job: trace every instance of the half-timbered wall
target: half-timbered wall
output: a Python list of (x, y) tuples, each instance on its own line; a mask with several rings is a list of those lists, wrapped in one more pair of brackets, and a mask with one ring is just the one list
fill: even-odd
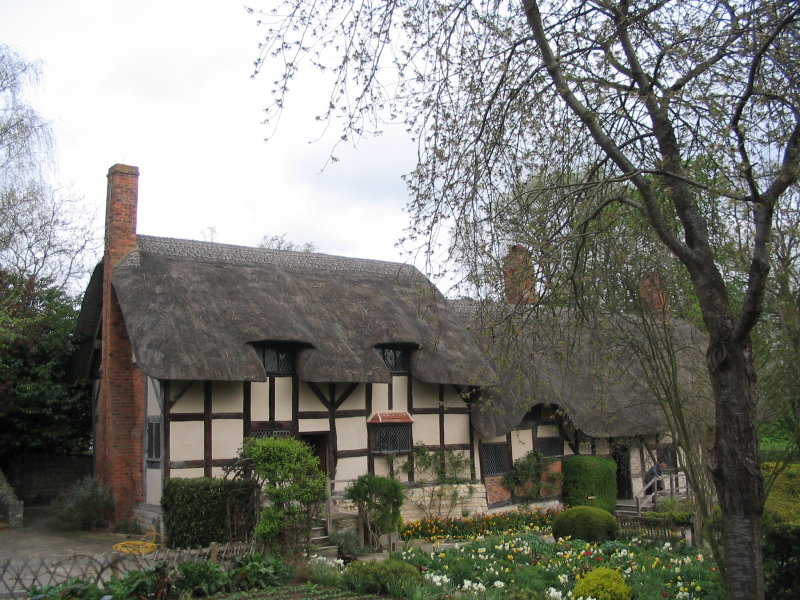
[[(386, 456), (371, 450), (369, 418), (377, 413), (408, 413), (413, 421), (411, 425), (411, 445), (421, 442), (431, 447), (461, 450), (475, 459), (468, 407), (453, 386), (423, 383), (407, 375), (393, 375), (391, 383), (342, 384), (301, 382), (295, 376), (273, 376), (267, 382), (148, 381), (147, 420), (160, 422), (160, 460), (145, 460), (147, 503), (159, 503), (162, 477), (222, 476), (222, 467), (234, 458), (244, 439), (250, 436), (291, 435), (307, 441), (314, 447), (338, 489), (343, 489), (347, 482), (367, 472), (382, 475), (389, 474), (390, 466)], [(411, 453), (397, 453), (393, 461), (395, 475), (402, 480), (415, 478), (413, 471), (407, 475), (398, 468), (411, 457)]]

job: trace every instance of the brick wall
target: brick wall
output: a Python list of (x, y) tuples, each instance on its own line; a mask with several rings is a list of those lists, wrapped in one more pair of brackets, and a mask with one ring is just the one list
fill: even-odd
[(118, 520), (127, 520), (132, 517), (135, 506), (143, 500), (142, 446), (144, 420), (144, 376), (133, 364), (133, 354), (121, 310), (111, 282), (113, 270), (126, 253), (136, 248), (136, 219), (138, 195), (138, 168), (119, 164), (109, 168), (107, 192), (102, 321), (101, 376), (97, 410), (96, 448), (95, 467), (98, 478), (111, 488), (117, 504), (116, 516)]
[(486, 489), (487, 502), (489, 506), (511, 502), (511, 495), (508, 489), (505, 488), (502, 483), (503, 475), (497, 475), (495, 476), (488, 476), (484, 478), (484, 482)]

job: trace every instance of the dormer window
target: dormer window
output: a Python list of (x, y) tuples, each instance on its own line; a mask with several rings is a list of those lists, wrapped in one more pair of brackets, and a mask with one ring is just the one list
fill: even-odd
[(409, 359), (410, 351), (408, 347), (387, 346), (378, 348), (378, 349), (388, 370), (392, 373), (400, 374), (409, 372)]
[(294, 349), (288, 345), (260, 344), (256, 346), (256, 350), (267, 374), (274, 375), (286, 375), (294, 373)]

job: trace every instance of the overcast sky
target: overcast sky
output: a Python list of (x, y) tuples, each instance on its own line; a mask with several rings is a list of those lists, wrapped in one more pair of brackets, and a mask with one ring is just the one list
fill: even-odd
[[(52, 122), (57, 145), (55, 182), (72, 187), (103, 220), (107, 168), (118, 162), (140, 167), (138, 233), (192, 239), (207, 238), (207, 228), (216, 228), (215, 241), (254, 246), (264, 235), (283, 234), (296, 243), (314, 242), (322, 252), (368, 258), (414, 262), (395, 245), (409, 221), (403, 210), (409, 196), (400, 176), (414, 168), (415, 148), (400, 130), (336, 151), (341, 161), (324, 168), (332, 148), (331, 136), (318, 142), (321, 132), (314, 118), (325, 99), (322, 87), (311, 80), (299, 83), (274, 139), (263, 141), (270, 130), (260, 122), (269, 99), (269, 81), (264, 77), (250, 78), (262, 35), (255, 20), (237, 0), (0, 0), (0, 42), (41, 63), (42, 79), (27, 95), (30, 103)], [(268, 6), (268, 0), (253, 0), (252, 6)]]

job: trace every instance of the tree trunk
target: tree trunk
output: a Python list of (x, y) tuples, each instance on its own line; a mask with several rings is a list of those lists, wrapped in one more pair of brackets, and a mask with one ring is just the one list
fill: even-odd
[(764, 499), (763, 482), (758, 454), (758, 444), (755, 423), (755, 377), (749, 341), (743, 346), (727, 336), (725, 340), (715, 339), (712, 333), (707, 357), (708, 367), (715, 400), (716, 439), (713, 451), (711, 468), (722, 512), (725, 555), (726, 597), (730, 600), (761, 600), (764, 596), (763, 584), (764, 580), (761, 541), (761, 528)]

